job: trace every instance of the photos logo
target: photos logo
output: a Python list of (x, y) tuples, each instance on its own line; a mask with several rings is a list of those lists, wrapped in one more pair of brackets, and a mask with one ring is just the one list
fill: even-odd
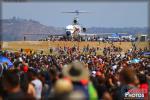
[(125, 98), (123, 99), (142, 99), (143, 100), (144, 98), (144, 93), (146, 93), (146, 90), (142, 89), (129, 89), (131, 90), (127, 90), (129, 91), (125, 93), (124, 96)]

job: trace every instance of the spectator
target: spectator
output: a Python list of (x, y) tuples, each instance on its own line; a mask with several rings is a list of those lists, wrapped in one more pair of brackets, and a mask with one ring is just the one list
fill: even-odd
[(71, 65), (69, 65), (63, 69), (63, 71), (64, 77), (69, 78), (72, 82), (74, 87), (74, 91), (78, 90), (83, 92), (87, 99), (97, 99), (97, 94), (95, 89), (92, 83), (90, 82), (89, 77), (89, 73), (88, 71), (83, 64), (78, 61), (73, 61)]
[(41, 99), (42, 93), (42, 86), (43, 88), (41, 80), (38, 78), (38, 72), (37, 72), (34, 70), (32, 70), (32, 77), (31, 75), (32, 81), (30, 82), (34, 85), (35, 91), (35, 95), (36, 99)]
[(137, 79), (137, 75), (136, 75), (134, 70), (131, 68), (124, 68), (120, 73), (120, 81), (121, 83), (120, 90), (119, 90), (117, 95), (115, 96), (117, 96), (116, 100), (119, 100), (124, 99), (125, 92), (127, 92), (132, 89), (136, 89), (139, 87), (136, 87), (136, 83), (135, 83)]
[(35, 99), (33, 97), (28, 95), (21, 90), (20, 85), (19, 79), (19, 75), (18, 75), (16, 70), (8, 70), (8, 71), (4, 73), (4, 78), (3, 76), (2, 83), (3, 87), (6, 92), (6, 95), (2, 98), (5, 99), (26, 99), (24, 98), (29, 99)]
[(26, 73), (22, 73), (20, 77), (21, 89), (26, 93), (34, 97), (36, 96), (35, 89), (33, 85), (34, 84), (31, 84), (30, 80), (29, 82), (28, 74)]

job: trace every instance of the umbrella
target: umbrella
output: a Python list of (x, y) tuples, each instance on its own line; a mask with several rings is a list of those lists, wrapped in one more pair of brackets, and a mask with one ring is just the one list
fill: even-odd
[(130, 60), (131, 63), (138, 63), (142, 60), (138, 59), (134, 58), (136, 59)]
[(8, 64), (8, 68), (12, 67), (13, 65), (13, 64), (7, 57), (1, 56), (0, 57), (0, 63), (7, 63)]

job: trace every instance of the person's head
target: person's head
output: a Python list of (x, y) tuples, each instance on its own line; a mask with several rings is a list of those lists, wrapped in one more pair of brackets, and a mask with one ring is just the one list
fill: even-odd
[(39, 76), (39, 79), (42, 81), (43, 85), (46, 81), (46, 73), (45, 72), (41, 72)]
[(37, 78), (38, 78), (38, 74), (37, 70), (33, 69), (29, 69), (27, 73), (27, 75), (29, 79), (29, 81), (33, 80)]
[(120, 71), (120, 76), (119, 77), (122, 84), (131, 84), (129, 83), (135, 84), (135, 82), (137, 79), (137, 77), (134, 70), (131, 68), (125, 67), (127, 68), (122, 69), (121, 73)]
[(56, 82), (57, 78), (57, 73), (55, 68), (51, 68), (49, 71), (51, 81), (54, 83)]
[(146, 83), (147, 82), (146, 75), (144, 74), (139, 74), (138, 76), (140, 84)]
[(19, 88), (20, 86), (19, 80), (19, 76), (16, 71), (17, 70), (8, 70), (4, 73), (3, 77), (2, 82), (4, 89), (5, 90), (8, 92), (16, 88)]
[(97, 77), (99, 84), (105, 84), (105, 82), (106, 80), (104, 75), (100, 75), (102, 76), (97, 76)]
[(66, 79), (60, 79), (58, 80), (57, 80), (54, 86), (54, 92), (57, 96), (58, 95), (69, 93), (73, 90), (73, 86), (71, 82), (72, 81), (70, 81)]

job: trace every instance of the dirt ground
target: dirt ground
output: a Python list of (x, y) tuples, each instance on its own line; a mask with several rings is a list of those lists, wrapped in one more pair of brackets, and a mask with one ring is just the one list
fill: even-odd
[[(79, 46), (80, 50), (81, 49), (85, 46), (89, 45), (91, 47), (100, 47), (102, 49), (105, 47), (107, 47), (111, 45), (112, 44), (100, 42), (83, 42), (67, 41), (69, 42), (63, 41), (53, 41), (55, 42), (51, 41), (12, 41), (10, 42), (3, 42), (1, 43), (2, 47), (2, 49), (4, 49), (16, 51), (20, 50), (20, 48), (26, 49), (30, 49), (36, 51), (44, 50), (42, 51), (47, 52), (49, 52), (49, 48), (52, 47), (64, 47), (64, 46), (68, 47), (75, 46), (73, 45)], [(132, 43), (130, 42), (123, 42), (120, 44), (119, 42), (115, 42), (114, 44), (115, 46), (123, 48), (123, 51), (126, 51), (132, 47)], [(150, 45), (148, 42), (137, 42), (135, 43), (138, 48), (143, 48), (148, 47), (149, 49)]]

